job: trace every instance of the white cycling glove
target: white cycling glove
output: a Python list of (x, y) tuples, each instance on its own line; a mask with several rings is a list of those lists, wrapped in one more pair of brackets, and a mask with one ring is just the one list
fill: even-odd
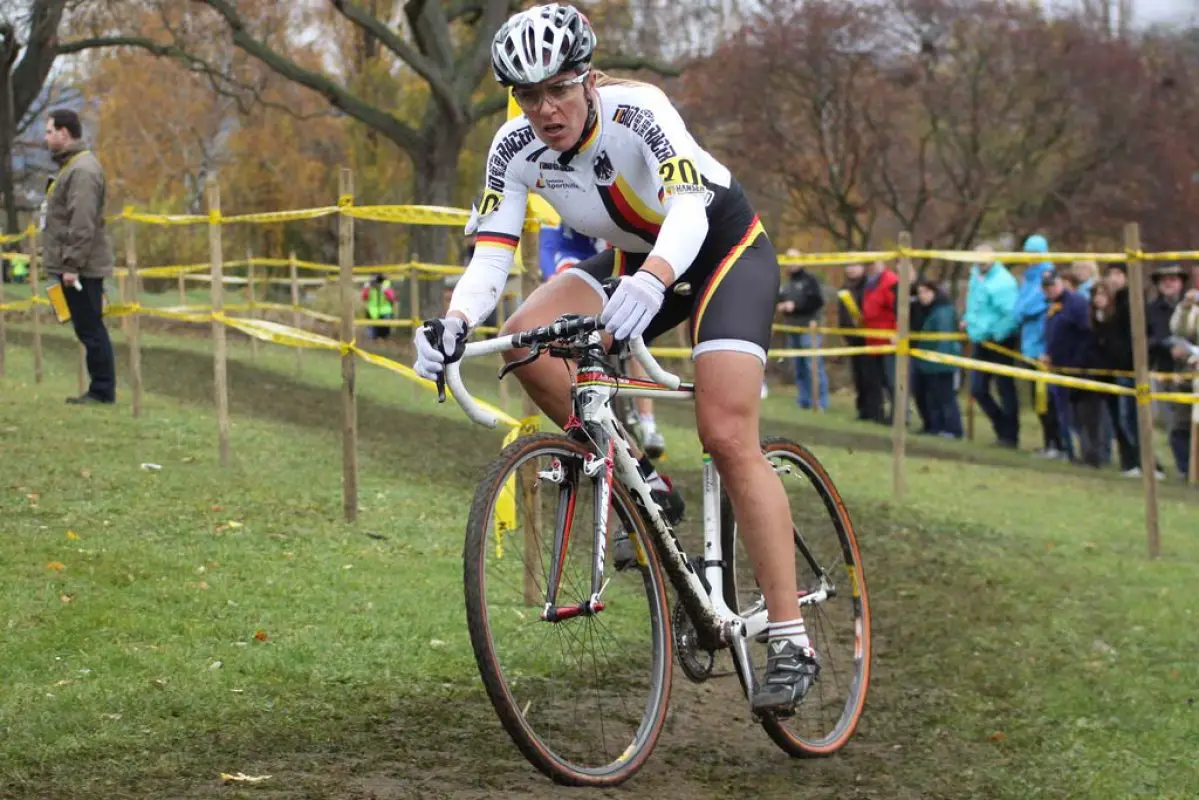
[(460, 359), (464, 353), (467, 328), (465, 321), (457, 317), (449, 317), (444, 319), (428, 321), (418, 328), (414, 335), (417, 357), (414, 367), (416, 373), (427, 380), (436, 381), (443, 372), (445, 364), (454, 362)]
[(616, 340), (624, 340), (641, 336), (662, 306), (666, 289), (665, 285), (651, 273), (639, 271), (631, 276), (624, 276), (601, 313), (600, 321)]

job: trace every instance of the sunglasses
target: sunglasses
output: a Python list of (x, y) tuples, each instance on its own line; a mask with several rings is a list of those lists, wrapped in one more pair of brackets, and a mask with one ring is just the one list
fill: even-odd
[(569, 96), (572, 88), (583, 83), (589, 75), (589, 70), (575, 77), (537, 89), (532, 87), (519, 87), (513, 89), (513, 96), (518, 104), (524, 111), (531, 112), (540, 108), (543, 102), (548, 101), (552, 107), (559, 107)]

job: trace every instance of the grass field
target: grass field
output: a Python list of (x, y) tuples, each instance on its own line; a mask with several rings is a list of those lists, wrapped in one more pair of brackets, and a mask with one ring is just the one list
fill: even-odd
[[(464, 624), (461, 547), (473, 486), (502, 439), (381, 370), (360, 366), (361, 514), (356, 526), (341, 522), (338, 365), (335, 355), (305, 354), (303, 378), (293, 377), (293, 353), (263, 345), (256, 360), (239, 344), (230, 367), (233, 465), (218, 467), (207, 342), (201, 337), (150, 335), (143, 358), (147, 394), (143, 419), (131, 419), (126, 391), (115, 408), (71, 408), (61, 399), (75, 391), (77, 345), (56, 327), (47, 338), (46, 382), (34, 385), (25, 329), (9, 330), (8, 374), (0, 386), (0, 797), (61, 798), (325, 797), (348, 798), (556, 796), (559, 792), (523, 761), (500, 728), (479, 684)], [(840, 755), (820, 762), (788, 761), (752, 723), (730, 677), (697, 687), (677, 678), (671, 720), (648, 767), (611, 797), (864, 797), (875, 798), (1192, 797), (1199, 794), (1198, 588), (1199, 503), (1180, 486), (1162, 490), (1162, 559), (1146, 561), (1140, 484), (977, 444), (916, 440), (910, 450), (908, 503), (891, 503), (889, 431), (798, 411), (782, 388), (768, 402), (764, 429), (809, 443), (838, 482), (857, 527), (871, 593), (876, 657), (870, 698), (858, 735)], [(665, 415), (671, 450), (668, 468), (689, 489), (696, 518), (699, 459), (685, 409)], [(253, 787), (221, 786), (221, 772), (273, 776)], [(495, 397), (482, 369), (472, 374), (480, 395)]]

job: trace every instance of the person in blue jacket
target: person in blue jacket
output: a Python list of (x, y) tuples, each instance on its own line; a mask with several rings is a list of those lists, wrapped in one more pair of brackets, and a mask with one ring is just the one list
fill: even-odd
[[(1015, 313), (1018, 290), (1017, 281), (1003, 265), (990, 259), (993, 251), (988, 245), (979, 246), (980, 261), (972, 268), (967, 297), (966, 312), (962, 326), (972, 344), (974, 357), (980, 361), (1009, 366), (1013, 365), (1012, 357), (984, 345), (992, 343), (1013, 351), (1019, 348), (1019, 322)], [(999, 445), (1016, 449), (1019, 437), (1019, 402), (1013, 378), (976, 370), (973, 374), (971, 392), (976, 402), (990, 420), (996, 434)], [(990, 389), (992, 380), (998, 388), (999, 403), (992, 397)]]
[[(916, 358), (913, 365), (920, 378), (918, 385), (927, 424), (925, 432), (947, 438), (961, 439), (963, 432), (960, 411), (954, 386), (956, 366)], [(924, 278), (917, 285), (917, 300), (923, 311), (920, 331), (925, 332), (950, 333), (958, 331), (958, 324), (951, 300), (932, 279)], [(961, 344), (956, 341), (930, 341), (920, 343), (923, 349), (957, 356), (961, 354)]]
[[(1081, 368), (1091, 366), (1094, 344), (1090, 321), (1090, 305), (1082, 295), (1067, 288), (1064, 277), (1052, 270), (1042, 275), (1042, 285), (1049, 303), (1044, 329), (1045, 347), (1041, 360), (1052, 368), (1068, 367)], [(1077, 407), (1084, 398), (1081, 394), (1066, 390), (1067, 403), (1057, 405), (1060, 430), (1069, 430), (1071, 404)], [(1079, 445), (1084, 463), (1099, 465), (1099, 443), (1093, 436), (1087, 436)], [(1085, 413), (1085, 409), (1079, 407), (1078, 411)]]
[[(1042, 277), (1055, 269), (1047, 260), (1028, 265), (1019, 288), (1015, 312), (1020, 324), (1020, 341), (1022, 354), (1028, 359), (1039, 360), (1045, 351), (1045, 337), (1044, 333), (1046, 314), (1049, 304), (1042, 287)], [(1046, 412), (1038, 415), (1043, 434), (1043, 448), (1036, 453), (1047, 458), (1065, 458), (1070, 450), (1067, 439), (1068, 432), (1059, 430), (1057, 406), (1068, 402), (1064, 387), (1050, 386), (1048, 393), (1049, 404)], [(1024, 253), (1047, 253), (1049, 249), (1046, 237), (1035, 233), (1025, 240), (1023, 247)], [(1030, 382), (1029, 386), (1035, 404), (1036, 384)]]

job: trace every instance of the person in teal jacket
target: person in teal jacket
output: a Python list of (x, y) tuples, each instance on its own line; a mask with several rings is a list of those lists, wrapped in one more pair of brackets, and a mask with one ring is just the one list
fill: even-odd
[[(1020, 341), (1022, 354), (1027, 358), (1037, 360), (1046, 352), (1045, 328), (1049, 302), (1042, 287), (1043, 275), (1054, 272), (1054, 266), (1046, 261), (1029, 264), (1023, 276), (1016, 303), (1016, 315), (1020, 322)], [(1058, 406), (1068, 402), (1065, 392), (1056, 386), (1050, 388), (1048, 395), (1048, 408), (1046, 413), (1038, 415), (1043, 434), (1043, 448), (1036, 453), (1047, 458), (1065, 458), (1070, 451), (1069, 443), (1064, 441), (1060, 430), (1059, 419), (1063, 416)], [(1033, 234), (1024, 241), (1023, 249), (1024, 253), (1048, 253), (1049, 247), (1046, 238), (1039, 234)], [(1036, 384), (1028, 383), (1029, 388), (1035, 404)]]
[[(960, 439), (964, 434), (954, 384), (957, 368), (951, 365), (921, 359), (917, 359), (914, 366), (920, 377), (918, 383), (927, 417), (927, 428), (923, 432), (948, 438)], [(939, 288), (935, 281), (925, 278), (917, 285), (917, 300), (925, 310), (922, 332), (952, 333), (958, 330), (956, 315), (949, 297)], [(923, 349), (957, 356), (961, 354), (960, 342), (945, 340), (941, 341), (923, 341), (918, 344)]]
[[(976, 360), (1007, 366), (1013, 365), (1013, 357), (989, 348), (985, 344), (995, 344), (1010, 350), (1019, 350), (1019, 321), (1016, 315), (1018, 288), (1016, 280), (1002, 264), (990, 262), (991, 248), (985, 245), (977, 248), (983, 258), (972, 268), (968, 291), (964, 327), (973, 346), (973, 355)], [(978, 370), (973, 373), (971, 392), (978, 405), (989, 418), (1001, 447), (1018, 448), (1019, 430), (1019, 405), (1014, 379)], [(999, 402), (990, 394), (992, 380), (998, 389)]]

